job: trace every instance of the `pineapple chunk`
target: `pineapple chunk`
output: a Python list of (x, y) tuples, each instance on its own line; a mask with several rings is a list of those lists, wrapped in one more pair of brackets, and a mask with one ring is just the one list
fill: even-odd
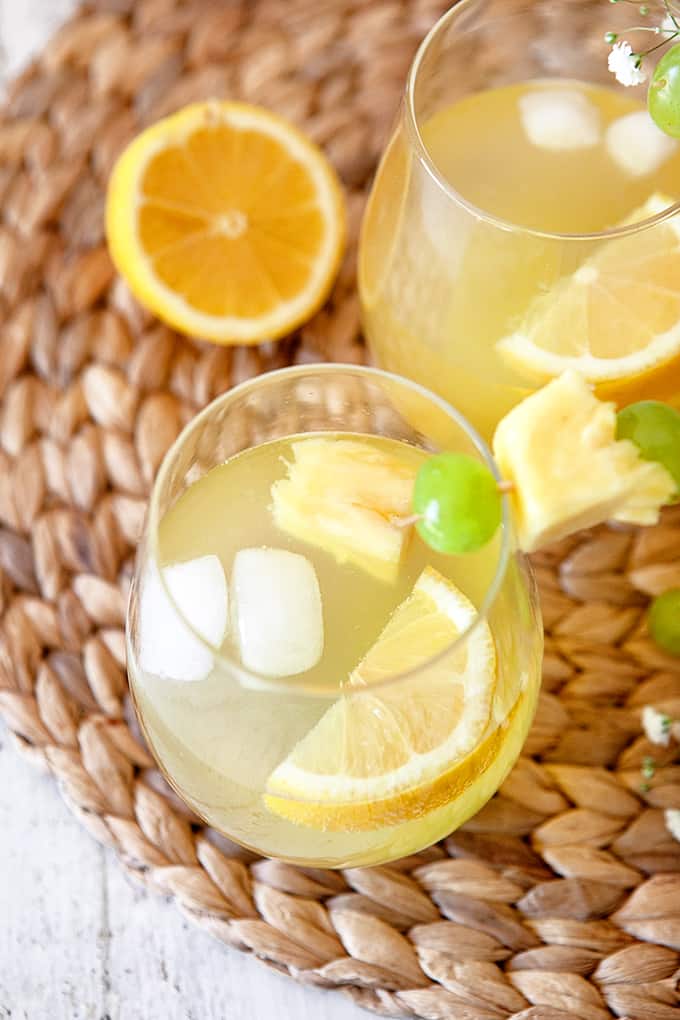
[(635, 445), (628, 440), (616, 440), (616, 409), (614, 404), (598, 400), (582, 377), (570, 369), (516, 406), (498, 425), (493, 442), (493, 448), (502, 476), (514, 483), (513, 499), (520, 547), (528, 553), (581, 529), (609, 520), (641, 524), (654, 524), (658, 519), (660, 507), (672, 498), (676, 484), (668, 471), (658, 463), (642, 460)]
[(299, 539), (320, 547), (333, 554), (340, 563), (351, 561), (381, 580), (391, 582), (395, 578), (412, 529), (396, 525), (393, 519), (409, 515), (418, 460), (395, 455), (369, 442), (332, 438), (313, 437), (294, 442), (291, 447), (294, 459), (288, 466), (288, 477), (274, 483), (271, 490), (274, 520), (278, 527)]

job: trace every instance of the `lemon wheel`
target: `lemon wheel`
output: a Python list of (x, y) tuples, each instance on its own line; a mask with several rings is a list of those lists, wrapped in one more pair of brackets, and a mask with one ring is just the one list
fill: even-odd
[(225, 343), (253, 343), (282, 336), (310, 317), (325, 300), (336, 274), (344, 246), (345, 221), (343, 197), (335, 171), (319, 149), (288, 122), (266, 110), (245, 104), (213, 101), (190, 106), (148, 128), (127, 147), (113, 169), (107, 195), (106, 228), (112, 258), (139, 301), (179, 331)]
[[(638, 232), (605, 241), (578, 269), (535, 300), (519, 330), (498, 342), (497, 349), (503, 357), (522, 373), (543, 382), (571, 368), (592, 383), (603, 396), (633, 400), (645, 394), (645, 381), (653, 376), (655, 385), (663, 390), (663, 373), (668, 373), (677, 379), (680, 350), (680, 230), (676, 219), (662, 220)], [(652, 218), (670, 207), (675, 200), (657, 193), (629, 219), (632, 223)]]
[[(426, 568), (408, 598), (397, 608), (378, 639), (353, 673), (343, 694), (271, 775), (267, 783), (265, 803), (269, 810), (292, 821), (318, 829), (360, 831), (409, 821), (449, 802), (464, 791), (498, 754), (503, 736), (490, 724), (492, 700), (496, 681), (495, 648), (489, 627), (462, 593), (433, 568)], [(470, 628), (466, 640), (446, 653), (458, 636)], [(381, 682), (399, 672), (408, 675), (381, 686)]]

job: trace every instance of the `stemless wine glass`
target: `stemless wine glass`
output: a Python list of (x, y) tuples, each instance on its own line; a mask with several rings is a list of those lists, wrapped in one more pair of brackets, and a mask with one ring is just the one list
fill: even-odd
[[(334, 867), (379, 863), (419, 850), (460, 825), (494, 793), (519, 754), (533, 714), (539, 685), (542, 634), (533, 579), (524, 559), (515, 549), (509, 501), (503, 497), (503, 524), (488, 547), (464, 557), (442, 557), (423, 546), (418, 554), (464, 593), (478, 610), (457, 638), (436, 655), (357, 690), (346, 683), (356, 663), (354, 647), (369, 647), (387, 622), (381, 602), (390, 585), (336, 563), (328, 554), (297, 546), (316, 560), (326, 633), (325, 654), (317, 670), (278, 680), (246, 668), (228, 633), (218, 646), (207, 643), (224, 593), (203, 568), (198, 582), (175, 565), (172, 585), (165, 572), (169, 562), (192, 557), (219, 558), (226, 578), (232, 576), (234, 556), (245, 547), (292, 547), (271, 519), (270, 483), (285, 470), (280, 453), (291, 437), (347, 435), (358, 441), (382, 442), (412, 458), (440, 449), (460, 450), (479, 460), (498, 476), (489, 450), (459, 413), (418, 385), (376, 369), (325, 365), (280, 370), (244, 383), (214, 401), (188, 425), (166, 455), (155, 483), (129, 604), (127, 632), (129, 676), (136, 709), (151, 750), (173, 788), (209, 825), (261, 854), (315, 866)], [(283, 814), (268, 795), (270, 777), (299, 741), (324, 719), (328, 743), (355, 738), (328, 725), (329, 714), (345, 699), (353, 699), (356, 720), (367, 703), (389, 725), (400, 712), (403, 726), (418, 722), (409, 716), (432, 677), (444, 678), (472, 658), (480, 630), (489, 625), (497, 662), (488, 715), (475, 747), (451, 768), (429, 776), (416, 787), (392, 788), (389, 818), (360, 791), (339, 806), (314, 797), (288, 800)], [(271, 612), (263, 606), (260, 636), (266, 638)], [(364, 789), (373, 776), (363, 775)]]
[[(378, 171), (362, 229), (359, 276), (364, 328), (377, 364), (432, 387), (466, 415), (486, 438), (513, 405), (571, 364), (597, 385), (599, 394), (623, 404), (648, 397), (672, 401), (680, 396), (677, 326), (680, 316), (680, 252), (669, 221), (679, 213), (680, 147), (654, 127), (644, 109), (645, 90), (622, 88), (607, 70), (606, 30), (623, 31), (636, 15), (635, 6), (593, 0), (460, 0), (435, 26), (420, 47), (410, 70), (398, 125)], [(566, 362), (551, 355), (593, 353), (599, 362)], [(601, 284), (594, 303), (589, 298), (595, 280)]]

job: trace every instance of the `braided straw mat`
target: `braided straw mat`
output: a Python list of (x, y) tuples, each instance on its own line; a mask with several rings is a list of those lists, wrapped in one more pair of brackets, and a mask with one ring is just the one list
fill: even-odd
[[(123, 633), (126, 592), (149, 487), (166, 448), (195, 410), (237, 381), (285, 364), (328, 358), (362, 361), (354, 277), (356, 232), (368, 182), (391, 121), (413, 48), (445, 5), (439, 0), (107, 0), (81, 10), (10, 89), (0, 120), (0, 312), (4, 321), (0, 342), (0, 708), (22, 752), (54, 775), (68, 804), (93, 836), (116, 850), (125, 869), (178, 904), (201, 928), (302, 982), (345, 990), (360, 1004), (381, 1014), (456, 1020), (607, 1020), (679, 1020), (680, 847), (665, 828), (663, 808), (680, 808), (680, 764), (674, 750), (651, 745), (641, 734), (640, 709), (650, 703), (680, 717), (680, 665), (654, 648), (644, 634), (646, 598), (680, 582), (680, 511), (670, 512), (657, 529), (587, 532), (536, 558), (547, 631), (543, 694), (525, 755), (492, 803), (444, 843), (387, 867), (328, 872), (253, 857), (201, 825), (165, 786), (136, 730), (127, 699)], [(144, 313), (114, 273), (103, 238), (102, 214), (106, 176), (119, 149), (142, 125), (194, 100), (218, 95), (266, 103), (298, 122), (325, 147), (349, 190), (351, 247), (329, 305), (298, 334), (276, 345), (228, 350), (183, 339)], [(640, 769), (646, 755), (657, 760), (655, 776), (643, 787)]]

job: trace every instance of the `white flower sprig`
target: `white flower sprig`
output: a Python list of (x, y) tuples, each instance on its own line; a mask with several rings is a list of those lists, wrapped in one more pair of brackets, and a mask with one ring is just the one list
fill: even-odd
[[(643, 707), (641, 718), (643, 728), (645, 735), (650, 742), (657, 745), (669, 747), (672, 737), (680, 743), (680, 720), (674, 720), (667, 714), (659, 711), (652, 706), (647, 705)], [(652, 757), (646, 756), (643, 760), (641, 772), (644, 781), (639, 789), (643, 793), (648, 792), (656, 771), (656, 763)], [(680, 809), (666, 809), (664, 815), (665, 824), (669, 832), (676, 840), (680, 841)]]
[(676, 727), (680, 727), (680, 724), (674, 723), (670, 716), (648, 705), (643, 708), (642, 713), (642, 723), (645, 734), (648, 740), (652, 743), (668, 747), (671, 739), (671, 735), (675, 736)]
[(650, 24), (631, 26), (629, 32), (646, 32), (663, 37), (661, 41), (645, 50), (637, 50), (627, 39), (620, 39), (616, 32), (607, 32), (604, 39), (612, 48), (608, 57), (608, 68), (622, 85), (636, 87), (648, 80), (648, 72), (644, 64), (645, 58), (659, 49), (675, 41), (680, 37), (680, 7), (675, 0), (663, 0), (657, 4), (644, 4), (640, 7), (635, 0), (610, 0), (611, 3), (634, 3), (643, 17), (648, 17), (656, 10), (661, 21), (655, 25)]
[(640, 54), (634, 52), (631, 45), (628, 41), (623, 40), (614, 44), (608, 58), (608, 68), (615, 76), (618, 81), (625, 86), (636, 86), (644, 83), (648, 76), (642, 65), (642, 58)]
[(666, 827), (670, 834), (680, 843), (680, 809), (666, 809), (664, 815)]

